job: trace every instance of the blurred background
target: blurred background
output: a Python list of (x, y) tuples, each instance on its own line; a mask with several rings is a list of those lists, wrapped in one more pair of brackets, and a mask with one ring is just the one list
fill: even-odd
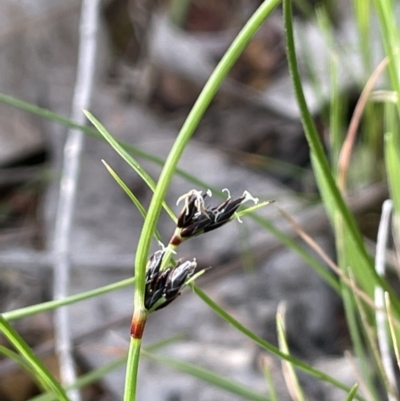
[[(105, 0), (101, 3), (94, 86), (90, 110), (115, 137), (164, 160), (186, 117), (215, 66), (260, 2), (256, 0)], [(294, 216), (330, 256), (334, 256), (334, 242), (310, 166), (309, 153), (287, 68), (282, 13), (279, 6), (262, 26), (238, 60), (204, 116), (178, 166), (204, 184), (176, 175), (166, 198), (177, 214), (176, 199), (191, 189), (229, 189), (235, 198), (247, 190), (262, 200), (273, 199)], [(351, 386), (356, 379), (342, 353), (350, 344), (340, 299), (298, 254), (286, 248), (281, 241), (248, 218), (241, 224), (235, 221), (217, 231), (182, 244), (179, 257), (196, 258), (200, 267), (213, 266), (199, 283), (208, 294), (241, 321), (272, 343), (276, 343), (275, 314), (279, 301), (286, 301), (288, 338), (292, 353)], [(3, 312), (52, 299), (53, 248), (59, 186), (67, 127), (1, 102), (0, 107), (0, 307)], [(69, 247), (71, 270), (69, 293), (77, 293), (132, 276), (135, 251), (143, 221), (141, 215), (102, 165), (101, 159), (106, 160), (147, 208), (152, 193), (137, 175), (104, 141), (85, 135)], [(81, 2), (74, 0), (0, 0), (0, 92), (66, 117), (70, 116), (76, 78)], [(364, 84), (383, 55), (373, 17), (369, 29), (367, 61), (354, 14), (354, 2), (346, 0), (300, 0), (294, 2), (296, 43), (308, 103), (329, 155), (331, 86), (333, 70), (337, 78), (337, 91), (342, 109), (340, 126), (344, 136)], [(269, 363), (281, 401), (291, 399), (283, 381), (280, 364), (216, 317), (201, 301), (188, 291), (165, 311), (152, 315), (147, 326), (145, 340), (150, 344), (181, 332), (185, 337), (163, 352), (234, 377), (260, 391), (267, 391), (260, 364)], [(127, 352), (133, 296), (131, 287), (69, 307), (74, 355), (79, 374), (91, 371)], [(349, 204), (357, 217), (363, 234), (373, 250), (382, 201), (387, 197), (382, 156), (382, 117), (361, 120), (359, 131), (375, 132), (357, 141), (349, 174)], [(151, 361), (142, 360), (138, 399), (155, 401), (238, 400), (242, 399)], [(54, 325), (51, 312), (18, 321), (14, 325), (57, 376), (57, 359), (54, 352)], [(25, 401), (39, 393), (36, 383), (9, 360), (0, 360), (0, 399), (4, 401)], [(122, 400), (124, 372), (123, 366), (82, 391), (82, 400)], [(303, 375), (299, 375), (308, 400), (343, 400), (344, 393)], [(297, 236), (272, 205), (258, 212), (291, 239)], [(161, 167), (143, 154), (134, 154), (156, 181)], [(168, 216), (160, 216), (159, 230), (166, 243), (175, 228)]]

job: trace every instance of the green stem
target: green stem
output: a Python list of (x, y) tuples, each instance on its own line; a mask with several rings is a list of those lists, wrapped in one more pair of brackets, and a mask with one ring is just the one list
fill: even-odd
[[(262, 3), (237, 36), (213, 72), (188, 116), (177, 137), (167, 158), (159, 179), (150, 204), (147, 217), (145, 220), (137, 248), (135, 263), (136, 288), (134, 301), (135, 315), (142, 312), (144, 307), (145, 270), (149, 252), (151, 239), (156, 227), (162, 204), (178, 162), (187, 144), (221, 84), (236, 61), (255, 33), (267, 17), (280, 2), (280, 0), (269, 0)], [(124, 401), (134, 401), (136, 397), (136, 387), (140, 345), (140, 341), (131, 341), (129, 350), (127, 376)]]
[(230, 70), (252, 37), (270, 13), (278, 4), (281, 0), (270, 0), (262, 3), (238, 35), (213, 72), (188, 116), (178, 135), (166, 160), (150, 204), (147, 217), (138, 244), (135, 264), (136, 268), (137, 286), (137, 291), (135, 295), (135, 306), (139, 306), (143, 305), (143, 296), (146, 263), (150, 247), (151, 238), (148, 234), (154, 232), (161, 208), (161, 204), (165, 196), (178, 162), (188, 142), (195, 130), (217, 91)]
[(124, 399), (126, 401), (132, 401), (136, 399), (137, 380), (137, 372), (138, 368), (141, 349), (141, 338), (135, 338), (131, 337), (130, 346), (127, 363), (126, 374), (126, 383), (130, 384), (125, 386)]
[[(0, 93), (0, 102), (7, 104), (22, 110), (42, 117), (68, 127), (78, 129), (90, 136), (102, 140), (106, 140), (96, 129), (89, 127), (80, 125), (51, 111), (41, 108), (4, 94)], [(252, 219), (275, 235), (283, 244), (294, 250), (321, 274), (324, 279), (338, 292), (341, 292), (337, 281), (321, 264), (317, 259), (305, 251), (298, 243), (283, 232), (279, 230), (267, 220), (260, 217), (251, 215)], [(122, 141), (117, 141), (123, 148), (130, 153), (150, 161), (158, 165), (164, 166), (164, 160), (157, 157)], [(201, 180), (183, 170), (177, 168), (176, 173), (196, 186), (211, 189), (213, 193), (222, 196), (218, 189), (213, 187)]]

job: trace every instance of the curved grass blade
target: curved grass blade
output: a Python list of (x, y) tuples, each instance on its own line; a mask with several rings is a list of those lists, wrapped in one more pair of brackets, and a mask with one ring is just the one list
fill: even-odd
[[(144, 304), (145, 272), (150, 246), (150, 241), (156, 227), (162, 204), (181, 155), (217, 91), (230, 70), (253, 36), (271, 12), (281, 0), (265, 0), (246, 23), (224, 55), (211, 75), (190, 112), (177, 137), (169, 153), (162, 170), (148, 210), (148, 215), (144, 223), (137, 247), (135, 265), (137, 281), (134, 302), (135, 308), (131, 327), (139, 327), (140, 337), (147, 316)], [(136, 398), (137, 376), (141, 343), (140, 338), (131, 338), (127, 367), (127, 378), (124, 396), (124, 401), (134, 401)]]
[(375, 7), (380, 25), (381, 32), (381, 36), (386, 54), (389, 58), (389, 69), (392, 85), (397, 94), (397, 101), (396, 105), (399, 116), (400, 116), (400, 103), (399, 99), (400, 93), (400, 58), (398, 49), (398, 45), (400, 37), (398, 26), (398, 22), (396, 18), (395, 2), (387, 0), (374, 0)]
[(121, 289), (134, 284), (136, 278), (132, 277), (127, 279), (101, 287), (64, 298), (63, 299), (50, 301), (39, 304), (26, 307), (3, 313), (2, 316), (7, 322), (47, 311), (57, 309), (57, 308), (75, 303)]
[[(79, 377), (76, 382), (67, 388), (67, 390), (72, 389), (82, 388), (86, 386), (96, 382), (106, 375), (114, 370), (119, 368), (125, 364), (127, 359), (127, 355), (125, 355), (101, 367)], [(168, 338), (157, 342), (146, 347), (146, 350), (151, 351), (155, 351), (182, 339), (183, 335), (181, 333), (176, 335)], [(55, 401), (57, 400), (53, 394), (44, 394), (32, 398), (28, 401)]]
[[(107, 374), (122, 366), (126, 363), (127, 355), (119, 358), (112, 362), (79, 377), (76, 382), (71, 385), (66, 387), (66, 390), (79, 389), (96, 382)], [(43, 394), (30, 399), (29, 401), (58, 401), (58, 398), (53, 394), (46, 393), (48, 394)]]
[(35, 371), (32, 367), (28, 362), (28, 361), (15, 352), (6, 347), (2, 345), (0, 345), (0, 354), (1, 354), (7, 358), (12, 360), (32, 376), (37, 378), (40, 383), (42, 387), (42, 389), (45, 389), (45, 385), (41, 382), (40, 381), (41, 377), (36, 375), (35, 376)]
[[(152, 178), (148, 174), (140, 165), (121, 145), (107, 130), (89, 111), (84, 111), (85, 115), (101, 134), (110, 145), (126, 162), (144, 181), (154, 192), (156, 186)], [(174, 213), (168, 205), (163, 200), (162, 205), (168, 214), (174, 222), (176, 222), (176, 218)]]
[[(267, 17), (278, 4), (281, 0), (268, 0), (263, 2), (239, 33), (211, 75), (190, 112), (177, 137), (172, 147), (166, 160), (149, 207), (148, 215), (139, 240), (137, 256), (135, 266), (144, 271), (149, 251), (150, 244), (149, 237), (154, 230), (160, 211), (162, 202), (179, 160), (187, 144), (216, 93), (225, 78), (237, 59), (245, 48), (252, 37), (262, 24)], [(137, 288), (144, 289), (144, 273), (138, 276)], [(143, 300), (139, 299), (140, 291), (138, 291), (137, 305), (143, 304)]]
[[(290, 362), (286, 361), (282, 361), (282, 368), (284, 375), (287, 387), (291, 395), (293, 400), (302, 401), (306, 401), (304, 394), (302, 390), (294, 368)], [(278, 308), (278, 311), (276, 317), (277, 328), (279, 348), (281, 352), (282, 352), (290, 356), (289, 349), (286, 338), (286, 332), (284, 320), (285, 312), (285, 308), (283, 303), (281, 303)]]
[[(291, 363), (299, 369), (316, 378), (331, 384), (349, 393), (350, 388), (337, 380), (326, 374), (293, 357), (282, 352), (276, 347), (263, 339), (244, 326), (230, 315), (210, 298), (200, 289), (196, 286), (192, 286), (193, 291), (217, 314), (223, 319), (233, 326), (236, 329), (248, 337), (261, 347), (275, 355)], [(360, 401), (366, 401), (363, 397), (358, 394), (354, 397)]]
[(57, 396), (59, 401), (70, 401), (65, 391), (42, 362), (34, 353), (32, 350), (22, 338), (8, 322), (0, 314), (0, 331), (2, 331), (4, 335), (10, 342), (28, 362), (35, 372), (35, 375), (46, 388), (52, 391)]
[(399, 236), (400, 234), (400, 166), (400, 153), (399, 149), (400, 141), (393, 133), (387, 133), (385, 136), (385, 156), (387, 176), (389, 187), (390, 194), (394, 204), (395, 226), (398, 231)]
[(358, 383), (357, 383), (353, 385), (353, 386), (349, 392), (347, 396), (345, 401), (352, 401), (355, 397), (356, 393), (357, 395), (358, 387), (359, 387)]
[[(392, 294), (392, 289), (375, 272), (372, 261), (365, 248), (362, 237), (358, 229), (354, 218), (347, 206), (335, 182), (322, 144), (314, 123), (313, 118), (309, 111), (304, 94), (297, 62), (292, 20), (291, 0), (283, 0), (284, 19), (286, 34), (287, 58), (295, 94), (300, 111), (305, 134), (311, 151), (311, 159), (317, 181), (333, 227), (340, 230), (340, 234), (345, 234), (346, 238), (338, 237), (344, 240), (338, 246), (344, 246), (338, 253), (346, 257), (341, 266), (351, 266), (357, 280), (368, 294), (372, 295), (374, 288), (377, 283)], [(397, 309), (400, 304), (396, 302)]]
[[(137, 208), (145, 220), (147, 213), (143, 206), (137, 198), (128, 187), (116, 173), (103, 159), (102, 162), (105, 166), (110, 174), (128, 196)], [(158, 230), (155, 230), (155, 234), (154, 232), (155, 237), (158, 241), (162, 243), (161, 235), (159, 234)], [(174, 222), (175, 220), (176, 222), (176, 216), (175, 218)]]
[[(340, 291), (337, 279), (333, 275), (329, 274), (319, 261), (312, 255), (304, 250), (298, 243), (276, 227), (267, 220), (255, 215), (250, 215), (251, 218), (274, 235), (285, 245), (297, 252), (311, 267), (315, 269), (330, 286), (338, 292)], [(105, 140), (101, 134), (95, 129), (85, 126), (77, 124), (70, 120), (46, 109), (41, 108), (31, 104), (1, 93), (0, 94), (0, 101), (22, 110), (56, 122), (67, 127), (78, 129), (91, 136), (101, 140)], [(158, 165), (163, 166), (166, 161), (137, 148), (129, 143), (121, 141), (117, 141), (126, 151), (139, 157), (141, 157)], [(190, 182), (195, 186), (211, 189), (213, 193), (222, 198), (224, 197), (223, 192), (209, 185), (203, 181), (181, 169), (177, 168), (175, 173)]]
[(279, 401), (276, 391), (274, 382), (272, 377), (271, 370), (273, 362), (272, 358), (268, 356), (263, 356), (261, 360), (261, 364), (265, 379), (267, 383), (270, 397), (270, 401)]
[(249, 387), (218, 374), (216, 372), (205, 369), (185, 361), (180, 360), (157, 354), (150, 353), (146, 351), (142, 351), (142, 354), (151, 359), (164, 364), (182, 372), (190, 375), (214, 386), (220, 388), (238, 396), (240, 396), (247, 400), (258, 401), (268, 401), (269, 399), (266, 394), (257, 393)]

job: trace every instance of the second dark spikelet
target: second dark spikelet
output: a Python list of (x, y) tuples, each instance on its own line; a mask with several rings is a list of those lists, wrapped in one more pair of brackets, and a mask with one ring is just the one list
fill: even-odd
[(195, 260), (182, 262), (180, 260), (177, 265), (173, 267), (168, 267), (165, 269), (161, 270), (165, 250), (157, 251), (149, 260), (146, 271), (145, 294), (145, 308), (149, 311), (153, 311), (158, 310), (166, 306), (180, 295), (180, 289), (184, 286), (186, 281), (194, 274), (197, 265)]

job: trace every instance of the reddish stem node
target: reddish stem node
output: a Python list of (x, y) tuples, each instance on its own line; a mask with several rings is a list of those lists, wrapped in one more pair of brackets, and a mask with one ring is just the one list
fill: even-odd
[(175, 234), (174, 234), (170, 240), (169, 243), (170, 245), (176, 248), (177, 247), (182, 243), (182, 241), (181, 237)]
[(131, 336), (132, 337), (136, 339), (140, 339), (142, 338), (146, 322), (147, 319), (141, 315), (134, 314), (132, 319), (130, 332)]

